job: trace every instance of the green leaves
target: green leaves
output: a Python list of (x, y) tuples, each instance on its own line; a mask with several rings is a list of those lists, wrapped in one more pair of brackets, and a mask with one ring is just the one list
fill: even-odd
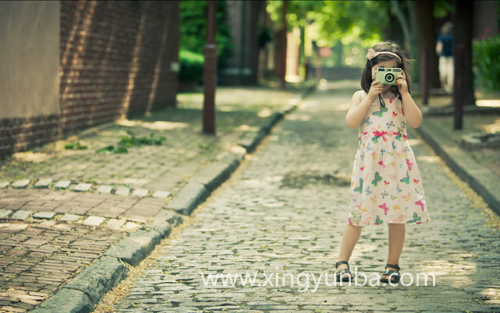
[(88, 147), (80, 144), (79, 142), (71, 142), (64, 145), (64, 149), (69, 150), (83, 150), (88, 149)]
[(161, 145), (167, 139), (162, 136), (156, 136), (152, 132), (149, 137), (136, 138), (134, 134), (127, 130), (128, 135), (124, 135), (120, 136), (120, 140), (117, 145), (117, 149), (112, 145), (96, 150), (97, 154), (124, 154), (128, 153), (128, 148), (136, 147), (140, 147), (143, 145)]
[(473, 46), (473, 60), (476, 84), (485, 87), (490, 90), (500, 90), (500, 54), (497, 52), (500, 51), (500, 35), (495, 36), (497, 37), (488, 36), (484, 39), (484, 35), (481, 35), (482, 39), (474, 41)]

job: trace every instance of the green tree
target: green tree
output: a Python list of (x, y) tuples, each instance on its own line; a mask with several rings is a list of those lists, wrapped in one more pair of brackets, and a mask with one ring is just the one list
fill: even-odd
[[(201, 54), (203, 54), (206, 41), (207, 30), (206, 25), (207, 21), (206, 18), (207, 0), (203, 1), (180, 1), (180, 50), (185, 50)], [(226, 59), (233, 55), (233, 45), (230, 34), (230, 27), (227, 21), (227, 1), (218, 0), (217, 3), (217, 28), (216, 37), (218, 65), (223, 66)]]

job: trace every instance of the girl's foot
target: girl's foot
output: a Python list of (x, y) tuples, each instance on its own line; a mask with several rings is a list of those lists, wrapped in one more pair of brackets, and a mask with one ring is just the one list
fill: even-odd
[(352, 280), (351, 279), (352, 276), (349, 270), (349, 267), (348, 262), (344, 261), (340, 261), (336, 263), (337, 274), (336, 277), (336, 281), (348, 282)]
[(394, 284), (399, 282), (400, 278), (400, 274), (399, 273), (400, 267), (396, 264), (386, 264), (385, 268), (386, 270), (383, 274), (380, 280), (381, 282), (385, 283), (389, 283), (390, 278), (390, 282)]

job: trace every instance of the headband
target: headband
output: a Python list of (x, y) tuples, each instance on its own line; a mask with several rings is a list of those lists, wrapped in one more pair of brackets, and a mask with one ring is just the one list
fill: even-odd
[(367, 56), (366, 54), (367, 59), (371, 60), (372, 59), (380, 54), (389, 54), (395, 56), (399, 59), (400, 62), (402, 62), (401, 58), (396, 54), (392, 52), (387, 51), (383, 51), (375, 52), (373, 49), (369, 48), (368, 51)]

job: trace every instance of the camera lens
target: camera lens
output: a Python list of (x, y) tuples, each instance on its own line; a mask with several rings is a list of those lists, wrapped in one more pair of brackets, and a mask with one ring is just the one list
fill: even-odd
[(390, 73), (387, 73), (385, 76), (385, 80), (388, 82), (393, 82), (395, 77), (394, 74)]

